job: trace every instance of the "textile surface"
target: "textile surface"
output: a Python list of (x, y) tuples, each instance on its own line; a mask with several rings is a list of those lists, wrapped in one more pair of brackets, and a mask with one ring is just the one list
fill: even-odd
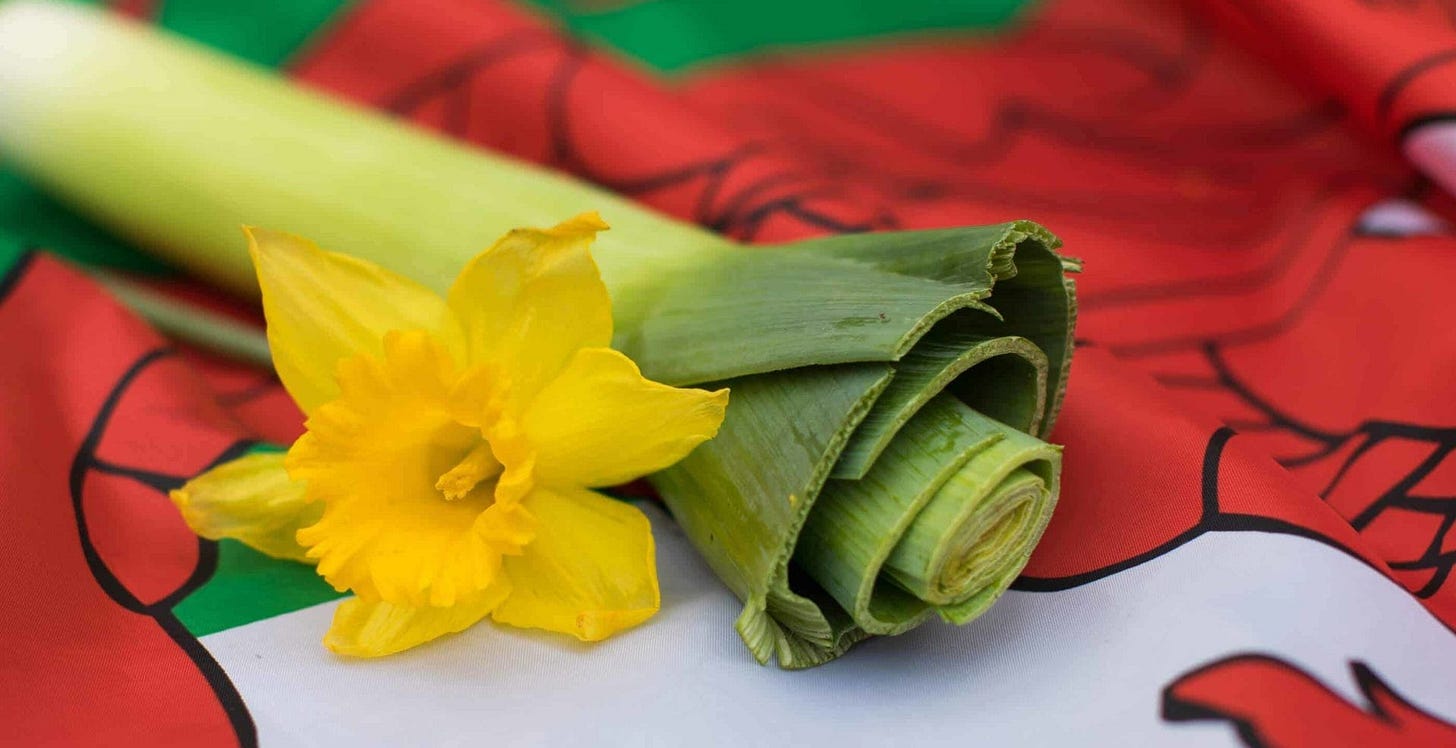
[(1451, 287), (1456, 265), (1456, 12), (1440, 0), (1061, 0), (1036, 4), (838, 3), (720, 4), (665, 0), (560, 4), (528, 7), (497, 0), (270, 0), (248, 3), (159, 0), (115, 3), (123, 11), (283, 71), (296, 80), (478, 145), (554, 167), (744, 241), (766, 243), (829, 233), (1035, 220), (1049, 226), (1088, 267), (1080, 277), (1079, 348), (1055, 442), (1066, 445), (1063, 497), (1045, 539), (1014, 589), (981, 621), (869, 642), (832, 664), (797, 674), (754, 665), (731, 629), (737, 606), (661, 510), (646, 504), (658, 536), (664, 611), (645, 627), (595, 647), (486, 625), (383, 662), (341, 661), (318, 644), (338, 596), (307, 570), (190, 534), (165, 491), (260, 441), (290, 442), (302, 419), (272, 376), (163, 341), (70, 263), (118, 267), (182, 298), (256, 320), (256, 311), (219, 298), (91, 226), (8, 172), (0, 178), (0, 592), (0, 632), (0, 742), (22, 744), (576, 744), (813, 744), (966, 739), (992, 744), (1456, 745), (1456, 334)]

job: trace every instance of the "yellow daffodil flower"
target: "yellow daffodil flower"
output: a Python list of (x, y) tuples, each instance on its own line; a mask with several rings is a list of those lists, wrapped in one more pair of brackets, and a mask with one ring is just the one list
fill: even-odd
[(269, 342), (282, 383), (308, 416), (306, 432), (284, 456), (254, 455), (203, 475), (173, 495), (192, 528), (209, 537), (234, 537), (272, 555), (313, 561), (327, 582), (356, 596), (340, 605), (324, 643), (339, 653), (371, 657), (400, 651), (492, 617), (496, 622), (561, 632), (592, 642), (641, 623), (660, 606), (650, 525), (639, 509), (589, 490), (625, 482), (669, 466), (718, 432), (729, 393), (675, 388), (644, 379), (632, 360), (608, 347), (612, 336), (611, 301), (588, 249), (596, 233), (608, 227), (594, 214), (585, 214), (548, 230), (515, 229), (469, 263), (443, 298), (403, 276), (283, 233), (249, 228), (250, 249), (261, 286)]

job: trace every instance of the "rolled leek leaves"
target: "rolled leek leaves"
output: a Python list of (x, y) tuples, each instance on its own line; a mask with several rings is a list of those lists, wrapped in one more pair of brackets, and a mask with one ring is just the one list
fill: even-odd
[(1059, 490), (1060, 452), (1040, 440), (1055, 422), (1071, 357), (1075, 305), (1070, 262), (1054, 252), (1060, 242), (1035, 223), (1020, 221), (993, 226), (846, 236), (751, 249), (561, 175), (453, 142), (291, 85), (276, 76), (129, 22), (75, 6), (19, 0), (0, 4), (0, 157), (122, 236), (236, 293), (257, 294), (239, 226), (245, 222), (300, 234), (442, 288), (481, 244), (515, 226), (552, 224), (564, 217), (595, 209), (613, 225), (593, 249), (613, 298), (617, 347), (637, 361), (648, 377), (674, 384), (727, 384), (734, 398), (720, 435), (651, 480), (709, 565), (746, 604), (736, 629), (756, 658), (791, 668), (825, 663), (870, 634), (898, 634), (934, 615), (961, 624), (981, 614), (1020, 572), (1049, 518)]

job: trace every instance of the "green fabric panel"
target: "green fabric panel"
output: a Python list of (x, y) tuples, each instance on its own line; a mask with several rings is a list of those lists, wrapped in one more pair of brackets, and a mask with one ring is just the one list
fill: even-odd
[[(281, 66), (328, 21), (354, 4), (354, 0), (252, 0), (246, 3), (235, 0), (160, 0), (159, 25), (242, 58), (271, 67)], [(106, 5), (105, 0), (69, 0), (87, 5)]]
[(652, 67), (666, 72), (763, 48), (829, 43), (897, 33), (998, 28), (1012, 21), (1029, 0), (978, 0), (974, 2), (949, 2), (941, 0), (737, 0), (728, 3), (698, 0), (653, 0), (615, 3), (621, 7), (599, 12), (584, 12), (582, 0), (531, 0), (558, 17), (572, 31), (614, 47)]
[(27, 245), (14, 237), (0, 232), (0, 280), (4, 279), (19, 260), (26, 253)]
[(192, 634), (199, 637), (301, 609), (342, 597), (344, 593), (337, 592), (320, 577), (312, 566), (271, 558), (233, 540), (223, 540), (218, 543), (219, 558), (216, 571), (207, 583), (176, 606), (174, 614)]
[(276, 67), (285, 64), (325, 23), (354, 3), (349, 0), (282, 0), (243, 2), (235, 0), (164, 0), (159, 25), (224, 51), (264, 65)]

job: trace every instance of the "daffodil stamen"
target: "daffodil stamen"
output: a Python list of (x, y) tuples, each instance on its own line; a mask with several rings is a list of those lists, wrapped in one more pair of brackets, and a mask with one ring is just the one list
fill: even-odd
[(467, 453), (458, 464), (442, 475), (435, 483), (435, 489), (440, 492), (446, 500), (452, 501), (464, 498), (481, 482), (495, 477), (503, 471), (504, 466), (496, 457), (487, 441), (482, 440)]

